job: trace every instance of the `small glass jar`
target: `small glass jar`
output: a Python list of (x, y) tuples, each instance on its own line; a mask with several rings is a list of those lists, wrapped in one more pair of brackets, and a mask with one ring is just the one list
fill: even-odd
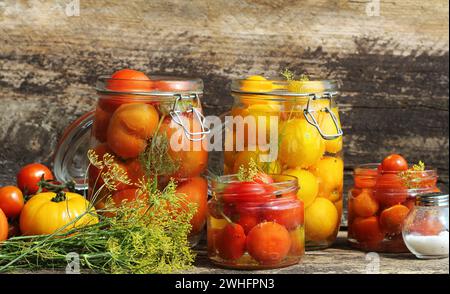
[(343, 177), (344, 170), (342, 132), (338, 106), (335, 100), (339, 97), (336, 82), (324, 80), (287, 80), (283, 78), (267, 78), (260, 76), (252, 76), (244, 79), (233, 80), (231, 90), (234, 101), (231, 111), (232, 121), (226, 122), (224, 161), (224, 174), (236, 174), (242, 166), (247, 167), (252, 160), (256, 162), (261, 170), (267, 173), (292, 175), (298, 178), (300, 189), (297, 196), (305, 203), (305, 236), (307, 249), (320, 249), (327, 248), (335, 241), (339, 229), (342, 211)]
[(404, 223), (402, 232), (407, 248), (418, 258), (423, 259), (444, 258), (449, 256), (449, 195), (441, 193), (430, 193), (417, 196), (415, 205), (406, 219)]
[(208, 256), (213, 263), (224, 267), (240, 269), (261, 269), (278, 268), (296, 264), (300, 261), (305, 252), (304, 219), (304, 209), (303, 202), (299, 200), (296, 195), (298, 188), (296, 179), (291, 176), (273, 176), (274, 182), (270, 184), (265, 184), (263, 194), (257, 192), (261, 184), (250, 182), (239, 182), (236, 175), (228, 175), (209, 180), (210, 191), (213, 195), (208, 204), (207, 233)]
[(364, 164), (354, 168), (354, 186), (350, 189), (348, 197), (348, 239), (352, 247), (358, 249), (366, 251), (401, 253), (408, 251), (402, 236), (402, 228), (403, 222), (414, 205), (416, 195), (438, 191), (437, 185), (437, 171), (432, 169), (421, 171), (409, 170), (403, 173), (389, 172), (382, 173), (378, 170), (379, 164)]

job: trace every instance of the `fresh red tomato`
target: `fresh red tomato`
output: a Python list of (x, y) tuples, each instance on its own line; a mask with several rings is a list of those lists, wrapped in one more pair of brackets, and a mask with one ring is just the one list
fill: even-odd
[(8, 237), (9, 228), (7, 218), (1, 208), (0, 211), (0, 242), (6, 240)]
[(379, 202), (381, 206), (386, 207), (392, 206), (396, 204), (400, 204), (406, 200), (408, 196), (408, 189), (404, 184), (401, 178), (396, 174), (384, 174), (378, 177), (375, 187), (375, 199)]
[(383, 171), (387, 172), (402, 171), (406, 171), (408, 168), (408, 164), (404, 157), (398, 154), (392, 154), (383, 159), (381, 166)]
[(54, 178), (52, 172), (44, 165), (37, 163), (33, 163), (25, 166), (21, 169), (17, 175), (17, 185), (22, 192), (26, 195), (34, 195), (39, 189), (38, 183), (42, 178), (45, 180), (51, 180)]
[(217, 250), (220, 257), (226, 260), (235, 260), (239, 258), (244, 254), (246, 245), (246, 236), (244, 230), (242, 226), (238, 224), (231, 223), (226, 225), (220, 234), (217, 241)]
[(139, 92), (152, 91), (153, 87), (151, 80), (142, 72), (134, 70), (128, 69), (123, 69), (115, 72), (107, 82), (106, 87), (108, 90), (122, 92)]
[(202, 230), (204, 226), (206, 221), (207, 205), (207, 193), (208, 191), (207, 182), (204, 178), (200, 177), (193, 177), (195, 178), (190, 178), (180, 184), (176, 190), (180, 194), (184, 194), (188, 203), (192, 203), (196, 204), (196, 212), (191, 220), (192, 229), (191, 232), (192, 235), (198, 234)]
[(8, 218), (15, 218), (19, 216), (22, 209), (24, 205), (24, 200), (23, 195), (20, 189), (14, 186), (7, 186), (0, 188), (0, 207)]

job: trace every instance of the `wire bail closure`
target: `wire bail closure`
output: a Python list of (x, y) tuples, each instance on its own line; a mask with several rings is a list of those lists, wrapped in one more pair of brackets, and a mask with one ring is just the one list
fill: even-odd
[[(173, 94), (176, 99), (170, 112), (170, 115), (175, 123), (182, 127), (186, 136), (189, 140), (194, 142), (201, 141), (205, 139), (206, 135), (210, 133), (210, 129), (205, 126), (205, 117), (201, 112), (198, 107), (194, 107), (194, 104), (200, 105), (200, 99), (198, 94), (194, 93), (195, 94)], [(185, 124), (181, 118), (181, 114), (184, 113), (193, 113), (195, 117), (199, 122), (201, 127), (201, 132), (192, 132)], [(190, 104), (188, 110), (184, 111), (179, 109), (179, 104), (180, 104), (187, 100), (193, 100), (196, 102)], [(201, 136), (200, 139), (196, 137)]]
[[(321, 96), (314, 94), (309, 95), (306, 109), (304, 109), (304, 115), (307, 122), (316, 128), (324, 140), (333, 140), (338, 138), (342, 136), (343, 134), (342, 128), (339, 125), (337, 117), (331, 109), (332, 98), (333, 94), (331, 93), (325, 93)], [(325, 134), (321, 128), (320, 128), (319, 124), (316, 119), (312, 113), (316, 112), (319, 111), (324, 111), (330, 115), (334, 124), (336, 130), (336, 134)], [(318, 110), (311, 110), (310, 107), (311, 101), (314, 101), (318, 99), (329, 99), (329, 105), (322, 109)]]

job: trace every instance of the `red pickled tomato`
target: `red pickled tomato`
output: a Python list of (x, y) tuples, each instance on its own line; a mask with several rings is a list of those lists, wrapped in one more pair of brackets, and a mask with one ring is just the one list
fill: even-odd
[(354, 177), (354, 181), (355, 187), (360, 188), (373, 188), (376, 184), (376, 178), (378, 174), (378, 170), (360, 170), (362, 171), (357, 171), (357, 172)]
[(266, 208), (264, 208), (264, 217), (263, 215), (264, 220), (269, 221), (275, 222), (287, 228), (285, 229), (291, 230), (304, 223), (304, 209), (303, 202), (299, 201), (299, 205), (292, 205), (291, 203), (287, 203), (287, 205), (283, 205), (279, 207), (274, 206), (270, 205)]
[(406, 171), (408, 168), (408, 164), (404, 157), (398, 154), (392, 154), (383, 159), (383, 160), (381, 164), (381, 167), (383, 171), (391, 172), (398, 171)]
[(392, 206), (396, 204), (400, 204), (406, 200), (408, 196), (408, 190), (404, 184), (401, 178), (396, 174), (384, 174), (378, 177), (377, 182), (375, 186), (375, 197), (382, 207), (387, 207)]
[(264, 185), (258, 183), (252, 182), (240, 182), (238, 183), (230, 183), (225, 189), (223, 193), (223, 201), (228, 203), (235, 202), (263, 202), (275, 197), (266, 191)]
[(254, 227), (260, 222), (260, 218), (259, 209), (258, 207), (250, 208), (252, 207), (246, 207), (242, 205), (237, 204), (235, 210), (234, 209), (235, 212), (232, 218), (234, 221), (243, 227), (245, 234), (248, 234), (250, 230)]
[(240, 258), (244, 254), (246, 245), (246, 236), (243, 228), (240, 224), (229, 223), (224, 227), (217, 240), (217, 250), (219, 255), (222, 259), (229, 260), (235, 260)]

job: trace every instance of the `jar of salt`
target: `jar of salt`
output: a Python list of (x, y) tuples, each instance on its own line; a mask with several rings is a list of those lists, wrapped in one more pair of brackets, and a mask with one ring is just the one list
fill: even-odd
[(428, 193), (416, 196), (416, 202), (414, 207), (410, 212), (404, 222), (402, 232), (404, 241), (408, 249), (418, 258), (422, 259), (443, 258), (448, 257), (449, 253), (449, 195), (442, 193)]

